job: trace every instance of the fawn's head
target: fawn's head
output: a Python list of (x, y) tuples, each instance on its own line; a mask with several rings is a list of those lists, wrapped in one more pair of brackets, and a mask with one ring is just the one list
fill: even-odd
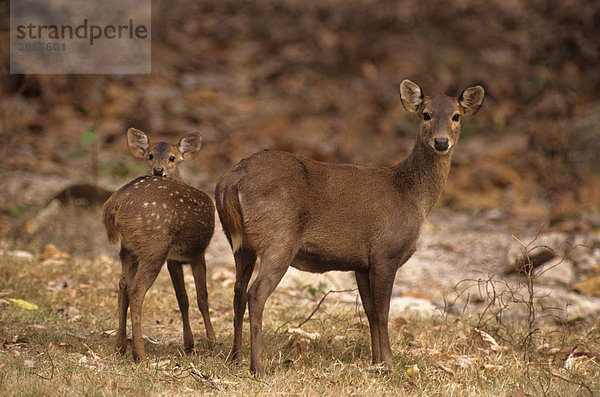
[(457, 97), (452, 98), (445, 95), (439, 95), (432, 98), (424, 95), (421, 86), (405, 78), (400, 85), (400, 94), (402, 103), (405, 109), (420, 116), (421, 120), (418, 138), (426, 147), (441, 155), (449, 153), (460, 138), (461, 121), (464, 116), (474, 115), (480, 108), (485, 95), (484, 88), (480, 85), (467, 88)]
[(181, 181), (182, 179), (179, 172), (178, 167), (182, 161), (195, 159), (198, 155), (200, 150), (202, 137), (199, 133), (194, 133), (184, 136), (179, 142), (177, 146), (164, 142), (150, 142), (145, 133), (134, 128), (129, 128), (127, 135), (127, 141), (130, 153), (137, 158), (145, 158), (147, 162), (148, 174), (158, 176), (168, 176)]

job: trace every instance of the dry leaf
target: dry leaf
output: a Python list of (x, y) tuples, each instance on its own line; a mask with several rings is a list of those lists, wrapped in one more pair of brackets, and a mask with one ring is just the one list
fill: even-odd
[(229, 287), (235, 284), (235, 280), (236, 276), (234, 271), (231, 270), (226, 268), (222, 268), (214, 272), (212, 276), (212, 280), (217, 281), (223, 286), (225, 287)]
[(115, 380), (112, 385), (113, 389), (128, 390), (132, 389), (133, 388), (126, 383), (122, 381), (118, 380)]
[(37, 310), (38, 306), (24, 300), (12, 298), (8, 298), (7, 300), (11, 302), (16, 305), (16, 306), (25, 310)]
[(300, 328), (296, 328), (290, 327), (287, 332), (293, 335), (297, 335), (302, 338), (304, 338), (310, 340), (315, 340), (320, 338), (322, 334), (315, 332), (313, 333), (305, 331)]
[(509, 397), (531, 397), (531, 394), (526, 393), (524, 390), (525, 389), (518, 389), (510, 394)]
[(471, 333), (474, 342), (483, 348), (490, 349), (491, 351), (498, 352), (506, 349), (506, 347), (500, 346), (491, 335), (477, 328), (472, 328)]
[(36, 360), (35, 360), (28, 359), (24, 360), (24, 366), (27, 368), (35, 368), (36, 364), (37, 364)]
[(21, 336), (22, 335), (15, 335), (11, 340), (5, 339), (2, 340), (2, 343), (0, 343), (0, 346), (4, 347), (10, 345), (18, 345), (25, 344), (29, 343), (29, 341)]
[(52, 342), (48, 345), (52, 348), (59, 348), (68, 349), (72, 347), (72, 345), (67, 343), (61, 342)]
[(502, 365), (484, 364), (483, 367), (484, 370), (491, 371), (497, 371), (502, 369)]
[(437, 364), (436, 362), (436, 366), (441, 369), (445, 372), (453, 376), (455, 376), (455, 372), (450, 368), (447, 366), (442, 362), (438, 362)]
[(409, 366), (406, 371), (408, 375), (413, 376), (417, 375), (420, 371), (420, 370), (417, 364), (412, 364), (414, 365)]
[(471, 366), (472, 365), (472, 361), (471, 360), (468, 356), (462, 355), (460, 356), (459, 356), (455, 359), (453, 361), (454, 364), (462, 368), (467, 368)]
[(584, 280), (576, 283), (572, 285), (572, 289), (582, 294), (590, 296), (600, 296), (600, 275), (594, 275)]
[(110, 330), (106, 330), (101, 332), (101, 335), (106, 336), (111, 336), (116, 335), (117, 331), (117, 329), (112, 329)]
[(566, 362), (578, 346), (566, 346), (559, 349), (554, 348), (548, 351), (549, 354), (554, 355), (552, 362), (555, 365), (560, 366), (564, 366)]
[(43, 261), (50, 259), (58, 260), (65, 259), (69, 259), (70, 255), (67, 253), (58, 249), (55, 245), (54, 245), (50, 243), (45, 246), (40, 258)]

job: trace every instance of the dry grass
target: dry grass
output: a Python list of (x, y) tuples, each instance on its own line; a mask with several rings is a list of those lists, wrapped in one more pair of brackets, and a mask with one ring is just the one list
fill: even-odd
[[(312, 340), (287, 332), (309, 316), (325, 292), (317, 288), (293, 294), (276, 291), (267, 304), (264, 318), (266, 375), (258, 380), (248, 372), (248, 326), (245, 327), (245, 359), (242, 365), (231, 364), (227, 359), (232, 339), (232, 288), (214, 280), (209, 281), (209, 299), (218, 342), (212, 346), (206, 341), (200, 313), (194, 303), (190, 309), (198, 350), (192, 355), (183, 355), (181, 321), (168, 273), (164, 271), (148, 293), (144, 304), (143, 327), (149, 364), (133, 364), (130, 353), (124, 356), (116, 355), (113, 348), (114, 336), (110, 334), (117, 326), (116, 287), (120, 266), (116, 256), (95, 256), (87, 259), (82, 255), (67, 259), (21, 261), (0, 255), (0, 396), (43, 395), (194, 395), (198, 394), (231, 395), (354, 395), (445, 396), (572, 395), (592, 395), (600, 393), (600, 328), (591, 324), (549, 325), (522, 323), (498, 323), (489, 318), (482, 323), (480, 318), (443, 316), (431, 319), (410, 318), (393, 320), (390, 326), (395, 371), (389, 372), (370, 365), (370, 344), (365, 313), (356, 304), (342, 303), (331, 293), (313, 317), (302, 326), (303, 331), (318, 333), (318, 338)], [(37, 305), (38, 310), (26, 310), (11, 302), (9, 298), (18, 298)], [(91, 227), (79, 237), (93, 242), (98, 231)], [(57, 241), (73, 232), (58, 228)], [(186, 274), (189, 295), (193, 294), (192, 277)], [(81, 241), (73, 246), (75, 251), (82, 252)], [(485, 324), (485, 330), (476, 330), (476, 324)]]

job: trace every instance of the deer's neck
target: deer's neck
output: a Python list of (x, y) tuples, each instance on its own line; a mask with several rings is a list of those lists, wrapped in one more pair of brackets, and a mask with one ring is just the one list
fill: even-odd
[(402, 191), (414, 197), (423, 215), (426, 216), (437, 202), (441, 195), (445, 186), (450, 169), (452, 151), (444, 155), (440, 155), (430, 150), (417, 138), (414, 148), (407, 158), (394, 167), (396, 185)]

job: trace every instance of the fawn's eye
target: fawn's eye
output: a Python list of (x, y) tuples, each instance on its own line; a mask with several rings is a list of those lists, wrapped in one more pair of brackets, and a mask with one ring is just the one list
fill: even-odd
[(175, 160), (175, 156), (170, 156), (169, 159), (170, 162), (174, 162)]
[(425, 121), (431, 120), (431, 114), (427, 112), (424, 112), (423, 115), (423, 120), (427, 120)]
[(454, 114), (452, 118), (453, 121), (458, 122), (460, 119), (460, 114), (456, 113), (458, 114)]
[(149, 154), (148, 156), (148, 160), (153, 160), (153, 154)]

